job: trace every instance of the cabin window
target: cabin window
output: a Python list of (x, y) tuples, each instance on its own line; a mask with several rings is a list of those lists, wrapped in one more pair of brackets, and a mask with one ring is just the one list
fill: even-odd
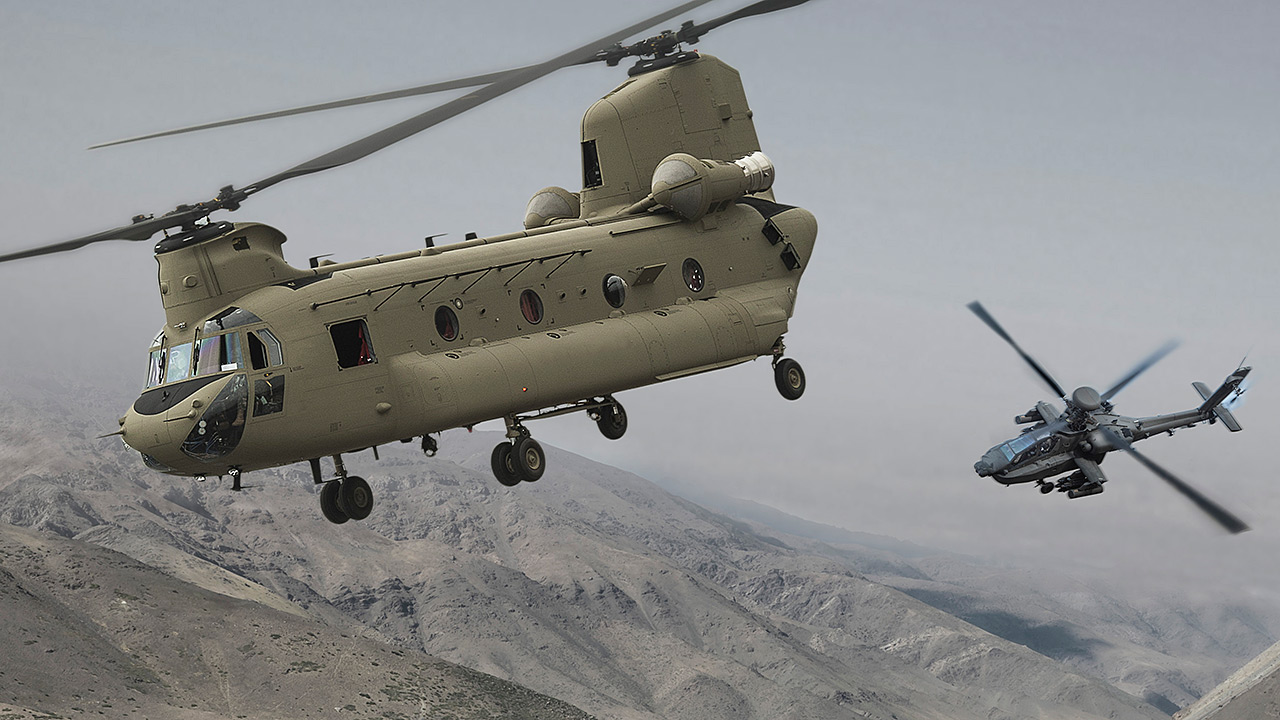
[(605, 298), (610, 305), (615, 308), (621, 308), (626, 299), (627, 288), (627, 284), (623, 278), (617, 275), (611, 274), (605, 277), (603, 281), (603, 291)]
[(337, 356), (339, 367), (344, 369), (361, 365), (374, 364), (376, 360), (372, 346), (367, 325), (364, 319), (358, 319), (330, 326), (330, 331)]
[(239, 369), (242, 365), (241, 355), (240, 336), (236, 333), (229, 333), (202, 338), (197, 344), (195, 350), (195, 375), (200, 376)]
[(597, 148), (595, 139), (582, 142), (584, 188), (593, 188), (602, 186), (602, 175)]
[(682, 271), (684, 280), (690, 291), (699, 292), (705, 287), (705, 278), (703, 270), (700, 264), (694, 258), (689, 258), (684, 261)]
[(190, 376), (193, 343), (184, 343), (179, 345), (169, 348), (165, 362), (166, 369), (164, 382), (175, 382), (183, 380)]
[(445, 306), (439, 306), (435, 312), (435, 325), (438, 333), (443, 340), (450, 342), (457, 339), (459, 334), (459, 323), (456, 315), (452, 308)]
[(521, 311), (525, 319), (531, 324), (538, 324), (542, 320), (543, 314), (543, 305), (541, 300), (537, 293), (530, 289), (525, 289), (520, 296), (520, 305)]

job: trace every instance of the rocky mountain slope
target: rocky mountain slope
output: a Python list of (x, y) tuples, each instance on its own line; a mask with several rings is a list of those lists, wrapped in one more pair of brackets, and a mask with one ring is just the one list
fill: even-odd
[[(626, 473), (549, 448), (550, 472), (541, 482), (508, 489), (495, 484), (486, 466), (496, 435), (447, 433), (442, 456), (428, 461), (405, 447), (384, 449), (380, 464), (365, 452), (347, 460), (373, 483), (378, 503), (370, 520), (335, 527), (321, 519), (308, 470), (298, 467), (247, 476), (245, 491), (150, 473), (114, 440), (93, 440), (103, 421), (45, 388), (0, 400), (0, 467), (25, 471), (0, 476), (0, 520), (118, 551), (186, 583), (288, 618), (388, 640), (397, 650), (422, 652), (515, 682), (609, 718), (1159, 718), (1172, 706), (1209, 688), (1240, 663), (1210, 647), (1222, 623), (1189, 612), (1182, 623), (1139, 625), (1104, 651), (1092, 642), (1141, 614), (1127, 607), (1104, 615), (1062, 592), (1037, 593), (1034, 582), (986, 584), (952, 557), (863, 537), (822, 541), (715, 514)], [(1091, 653), (1050, 653), (1058, 623), (1080, 637)], [(1217, 668), (1196, 676), (1195, 664), (1207, 661)], [(1022, 600), (1000, 600), (1016, 586)], [(1041, 604), (1024, 612), (1027, 597)], [(265, 667), (263, 679), (281, 682)]]
[(82, 716), (197, 719), (230, 718), (418, 717), (567, 719), (589, 717), (566, 703), (420, 653), (394, 648), (375, 634), (354, 626), (345, 630), (307, 616), (296, 607), (279, 609), (194, 587), (117, 553), (92, 544), (0, 525), (0, 681), (0, 713), (5, 718)]
[(901, 542), (808, 522), (766, 507), (735, 499), (700, 495), (697, 502), (774, 533), (794, 547), (848, 562), (869, 578), (895, 588), (999, 636), (1028, 647), (1084, 673), (1102, 678), (1170, 713), (1195, 701), (1228, 673), (1280, 635), (1280, 615), (1264, 602), (1197, 602), (1190, 591), (1178, 594), (1123, 591), (1111, 583), (1061, 572), (1054, 557), (1038, 568), (1019, 567), (934, 551)]
[(1174, 715), (1175, 720), (1256, 720), (1280, 717), (1280, 643), (1277, 643), (1248, 663), (1216, 688), (1202, 697), (1197, 703)]

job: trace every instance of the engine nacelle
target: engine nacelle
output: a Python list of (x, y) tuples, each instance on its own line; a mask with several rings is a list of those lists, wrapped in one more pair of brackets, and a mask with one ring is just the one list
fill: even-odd
[(562, 188), (553, 186), (542, 189), (533, 196), (527, 205), (524, 226), (528, 230), (571, 219), (578, 219), (580, 214), (580, 201), (578, 193), (572, 193)]
[(734, 162), (699, 159), (685, 153), (677, 153), (667, 156), (654, 171), (651, 184), (652, 198), (658, 204), (668, 208), (685, 220), (696, 220), (713, 211), (721, 209), (745, 195), (764, 191), (771, 188), (775, 174), (774, 166), (762, 152), (756, 151)]

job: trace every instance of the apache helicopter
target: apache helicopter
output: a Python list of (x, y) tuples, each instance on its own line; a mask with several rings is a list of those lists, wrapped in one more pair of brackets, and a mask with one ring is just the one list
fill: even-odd
[[(1015, 423), (1029, 425), (1019, 436), (990, 448), (974, 466), (975, 472), (1005, 485), (1035, 482), (1044, 495), (1056, 490), (1073, 499), (1102, 493), (1107, 479), (1099, 466), (1109, 451), (1124, 450), (1184, 495), (1230, 532), (1237, 533), (1250, 529), (1244, 522), (1136, 450), (1132, 444), (1152, 436), (1205, 422), (1213, 424), (1219, 421), (1233, 433), (1243, 429), (1227, 406), (1244, 392), (1241, 385), (1252, 368), (1241, 365), (1213, 392), (1202, 382), (1192, 383), (1204, 402), (1194, 409), (1163, 415), (1135, 418), (1116, 414), (1111, 399), (1134, 379), (1175, 348), (1175, 343), (1166, 344), (1139, 364), (1103, 394), (1088, 386), (1079, 387), (1069, 396), (1038, 362), (1023, 350), (981, 304), (975, 301), (966, 306), (1008, 343), (1066, 405), (1064, 413), (1043, 400), (1015, 419)], [(1054, 482), (1050, 479), (1070, 472)]]
[[(811, 212), (773, 201), (774, 166), (761, 151), (738, 71), (712, 56), (683, 48), (724, 23), (801, 4), (807, 0), (768, 0), (624, 47), (621, 40), (710, 1), (694, 0), (537, 65), (430, 85), (116, 141), (126, 142), (216, 126), (458, 88), (478, 89), (408, 120), (243, 188), (223, 187), (216, 197), (86, 237), (5, 255), (0, 262), (69, 250), (105, 240), (145, 241), (164, 231), (155, 249), (165, 324), (150, 345), (146, 388), (119, 422), (118, 434), (152, 469), (182, 477), (230, 476), (238, 491), (242, 472), (309, 461), (324, 517), (335, 523), (366, 518), (374, 504), (368, 482), (346, 471), (341, 455), (419, 437), (428, 456), (437, 450), (436, 432), (502, 418), (509, 438), (493, 448), (491, 468), (503, 486), (536, 481), (545, 473), (545, 452), (525, 427), (532, 420), (583, 411), (610, 440), (622, 437), (628, 420), (615, 392), (731, 366), (768, 355), (780, 394), (794, 401), (806, 390), (803, 369), (784, 354), (783, 338), (818, 231)], [(582, 191), (550, 187), (532, 196), (520, 231), (420, 249), (341, 263), (312, 260), (307, 270), (288, 265), (282, 256), (283, 232), (263, 224), (214, 221), (210, 213), (236, 210), (249, 197), (279, 182), (348, 164), (559, 69), (601, 60), (611, 66), (638, 57), (626, 81), (588, 109), (581, 126)], [(333, 458), (332, 477), (320, 468), (323, 456)]]

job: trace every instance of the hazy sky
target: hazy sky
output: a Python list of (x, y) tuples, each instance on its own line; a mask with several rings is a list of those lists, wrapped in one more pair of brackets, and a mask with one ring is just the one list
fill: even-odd
[[(741, 70), (763, 148), (778, 166), (777, 199), (811, 209), (820, 221), (819, 243), (801, 288), (787, 348), (808, 372), (808, 395), (792, 404), (776, 395), (767, 361), (622, 394), (632, 425), (626, 439), (608, 442), (581, 416), (534, 424), (536, 437), (674, 486), (688, 484), (770, 504), (814, 520), (968, 552), (998, 552), (1111, 569), (1165, 586), (1203, 577), (1224, 594), (1280, 586), (1280, 492), (1270, 451), (1280, 436), (1278, 236), (1280, 225), (1280, 4), (1267, 0), (1216, 3), (1158, 0), (1107, 2), (814, 0), (804, 7), (723, 27), (698, 45)], [(0, 197), (0, 252), (82, 235), (257, 180), (428, 108), (439, 100), (423, 98), (89, 152), (91, 143), (177, 126), (441, 80), (542, 61), (665, 6), (606, 0), (524, 2), (240, 2), (20, 3), (0, 2)], [(283, 229), (293, 265), (327, 252), (342, 260), (418, 247), (424, 235), (447, 232), (446, 242), (518, 229), (528, 197), (541, 186), (579, 186), (578, 132), (582, 111), (626, 76), (620, 68), (569, 69), (353, 165), (272, 188), (226, 219), (263, 221)], [(1197, 405), (1193, 379), (1217, 385), (1249, 350), (1257, 382), (1239, 416), (1244, 434), (1206, 426), (1142, 444), (1141, 449), (1241, 515), (1255, 530), (1230, 538), (1129, 457), (1109, 458), (1107, 493), (1077, 501), (977, 478), (971, 465), (989, 446), (1016, 433), (1012, 417), (1050, 395), (1006, 346), (963, 308), (976, 297), (1066, 386), (1107, 386), (1170, 336), (1183, 346), (1118, 397), (1121, 412), (1152, 415)], [(7, 308), (1, 369), (93, 373), (126, 398), (141, 386), (147, 344), (162, 322), (149, 243), (107, 243), (67, 255), (0, 266), (0, 294)], [(691, 14), (704, 20), (745, 4), (719, 1)], [(372, 457), (358, 456), (360, 472), (377, 482)]]

